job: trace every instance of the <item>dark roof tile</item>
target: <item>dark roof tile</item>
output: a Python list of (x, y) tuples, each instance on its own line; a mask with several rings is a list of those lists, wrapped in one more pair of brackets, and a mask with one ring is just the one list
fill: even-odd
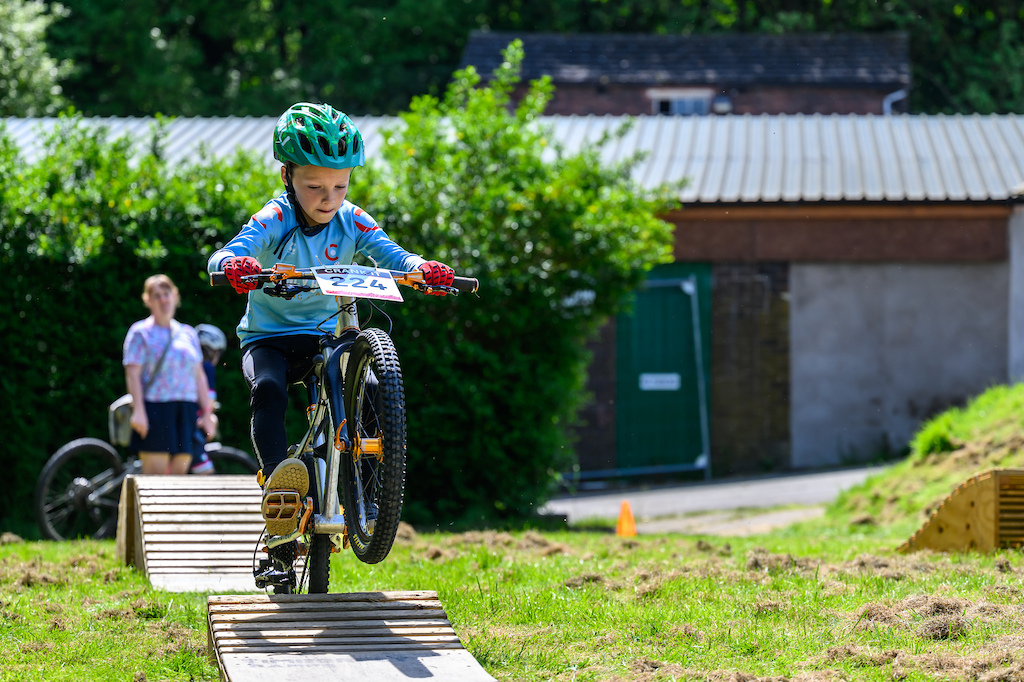
[(847, 34), (794, 34), (778, 35), (756, 34), (657, 35), (641, 34), (559, 34), (474, 31), (470, 37), (460, 66), (474, 65), (485, 78), (501, 63), (501, 52), (516, 37), (524, 43), (523, 77), (528, 81), (549, 74), (555, 83), (590, 83), (710, 85), (788, 84), (797, 85), (867, 86), (904, 86), (910, 83), (908, 36), (903, 32)]

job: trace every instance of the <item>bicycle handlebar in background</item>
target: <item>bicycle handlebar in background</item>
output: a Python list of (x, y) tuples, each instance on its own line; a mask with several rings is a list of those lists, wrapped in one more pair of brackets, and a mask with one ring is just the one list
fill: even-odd
[[(462, 277), (456, 276), (451, 286), (461, 292), (468, 293), (475, 293), (479, 288), (479, 281), (475, 278)], [(210, 278), (211, 286), (223, 286), (229, 284), (227, 279), (223, 271), (218, 271), (211, 274)], [(271, 281), (270, 276), (274, 273), (274, 269), (263, 269), (261, 273), (256, 276), (257, 281), (266, 282)], [(315, 279), (312, 274), (305, 274), (305, 276), (286, 278), (289, 279)], [(392, 271), (392, 274), (397, 276), (406, 274), (396, 271)]]

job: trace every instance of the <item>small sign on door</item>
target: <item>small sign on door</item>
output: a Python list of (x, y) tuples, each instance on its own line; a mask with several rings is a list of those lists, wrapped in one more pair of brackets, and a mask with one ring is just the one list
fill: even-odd
[(677, 391), (681, 389), (682, 383), (681, 373), (641, 373), (639, 376), (639, 387), (641, 391)]

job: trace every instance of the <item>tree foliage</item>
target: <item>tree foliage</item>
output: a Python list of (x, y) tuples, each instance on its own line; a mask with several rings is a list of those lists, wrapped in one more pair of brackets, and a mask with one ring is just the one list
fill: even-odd
[(57, 61), (46, 52), (45, 33), (52, 21), (65, 12), (61, 5), (55, 4), (48, 9), (41, 0), (0, 0), (0, 52), (0, 116), (38, 116), (55, 114), (65, 103), (60, 82), (70, 71), (71, 65), (67, 60)]
[(310, 0), (300, 3), (289, 0), (132, 0), (69, 0), (70, 13), (50, 28), (48, 38), (52, 54), (75, 61), (76, 70), (61, 80), (73, 104), (90, 115), (277, 115), (296, 99), (322, 99), (356, 115), (400, 112), (418, 94), (440, 95), (459, 64), (469, 33), (475, 29), (584, 33), (628, 32), (684, 35), (719, 32), (848, 32), (907, 31), (914, 80), (910, 110), (923, 113), (1024, 111), (1024, 35), (1024, 1), (966, 2), (962, 0), (739, 0), (552, 0), (542, 3), (523, 0), (363, 0), (357, 4)]

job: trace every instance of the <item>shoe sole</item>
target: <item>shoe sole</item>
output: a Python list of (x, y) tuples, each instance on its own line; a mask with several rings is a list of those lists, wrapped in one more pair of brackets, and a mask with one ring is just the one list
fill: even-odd
[(269, 535), (285, 535), (295, 531), (302, 510), (303, 500), (309, 488), (308, 472), (304, 464), (297, 459), (289, 459), (279, 464), (265, 484), (261, 509)]

